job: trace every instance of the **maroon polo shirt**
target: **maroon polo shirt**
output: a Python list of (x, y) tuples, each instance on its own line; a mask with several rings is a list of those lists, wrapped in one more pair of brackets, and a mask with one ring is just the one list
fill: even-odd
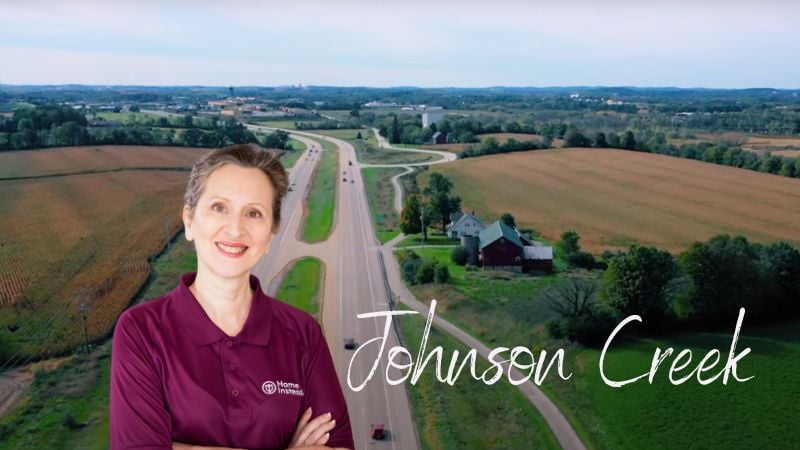
[(169, 294), (127, 309), (119, 318), (114, 333), (111, 360), (110, 427), (111, 449), (171, 449), (173, 441), (187, 444), (255, 449), (284, 449), (288, 447), (302, 412), (311, 405), (313, 418), (328, 411), (337, 422), (326, 446), (354, 448), (348, 412), (329, 349), (319, 324), (308, 314), (264, 294), (257, 277), (249, 275), (254, 295), (246, 322), (237, 337), (229, 337), (210, 320), (189, 289), (197, 273), (181, 275), (180, 284)]

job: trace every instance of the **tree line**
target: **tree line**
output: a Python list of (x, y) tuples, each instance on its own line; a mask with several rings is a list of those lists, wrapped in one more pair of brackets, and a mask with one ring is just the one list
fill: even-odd
[[(183, 116), (182, 125), (189, 126), (178, 131), (172, 128), (151, 128), (137, 124), (132, 126), (108, 127), (90, 127), (83, 113), (68, 107), (57, 105), (43, 105), (34, 108), (20, 109), (16, 110), (12, 118), (0, 123), (0, 150), (19, 150), (52, 147), (91, 145), (141, 145), (202, 147), (213, 148), (242, 143), (259, 143), (268, 148), (285, 149), (288, 141), (288, 133), (280, 131), (271, 134), (262, 139), (231, 117), (227, 117), (221, 120), (211, 119), (213, 126), (209, 129), (204, 123), (200, 129), (191, 116)], [(163, 118), (158, 118), (153, 122), (158, 126)]]
[(564, 147), (580, 147), (613, 148), (653, 153), (708, 162), (723, 165), (789, 177), (800, 178), (800, 158), (794, 158), (767, 153), (763, 155), (737, 147), (715, 144), (708, 142), (702, 142), (677, 146), (669, 142), (664, 133), (647, 130), (606, 133), (598, 131), (592, 139), (573, 126), (568, 126), (564, 136)]
[[(588, 277), (571, 277), (543, 291), (542, 297), (559, 316), (546, 325), (551, 335), (557, 338), (568, 338), (590, 345), (601, 343), (621, 318), (635, 314), (643, 317), (643, 333), (659, 333), (677, 327), (705, 329), (727, 326), (737, 317), (739, 308), (746, 307), (748, 319), (757, 322), (781, 320), (800, 316), (800, 250), (785, 241), (766, 245), (750, 242), (743, 236), (718, 235), (704, 242), (697, 242), (675, 259), (670, 253), (654, 247), (633, 245), (625, 252), (604, 254), (603, 272), (599, 279)], [(580, 252), (577, 233), (571, 231), (564, 234), (559, 246), (563, 252), (566, 246), (575, 254)]]

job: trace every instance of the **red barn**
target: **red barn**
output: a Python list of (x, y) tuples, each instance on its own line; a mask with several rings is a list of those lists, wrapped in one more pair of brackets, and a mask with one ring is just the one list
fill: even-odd
[(523, 246), (516, 231), (499, 221), (480, 231), (479, 237), (481, 257), (485, 269), (505, 270), (521, 272), (523, 253)]
[(480, 258), (485, 269), (528, 273), (535, 272), (551, 272), (553, 268), (552, 260), (553, 256), (552, 247), (543, 246), (523, 237), (514, 229), (498, 221), (479, 232), (479, 237)]

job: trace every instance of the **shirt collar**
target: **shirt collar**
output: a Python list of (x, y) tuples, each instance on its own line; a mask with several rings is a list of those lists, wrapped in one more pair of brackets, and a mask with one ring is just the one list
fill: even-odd
[[(196, 278), (196, 272), (181, 275), (179, 285), (171, 292), (171, 309), (176, 319), (189, 334), (192, 340), (198, 345), (206, 345), (217, 342), (228, 337), (225, 333), (214, 324), (205, 312), (189, 288)], [(248, 280), (254, 293), (253, 298), (248, 316), (242, 329), (233, 339), (255, 345), (267, 345), (269, 340), (272, 318), (272, 310), (269, 297), (263, 293), (259, 279), (251, 273)]]

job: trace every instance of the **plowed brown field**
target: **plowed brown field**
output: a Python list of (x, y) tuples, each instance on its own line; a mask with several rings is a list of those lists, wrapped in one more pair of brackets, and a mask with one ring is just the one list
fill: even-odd
[[(742, 234), (757, 242), (784, 240), (800, 245), (800, 180), (666, 156), (610, 149), (558, 149), (507, 154), (461, 160), (430, 169), (443, 173), (452, 179), (465, 210), (474, 209), (481, 218), (494, 222), (504, 212), (512, 212), (520, 226), (536, 228), (547, 239), (556, 240), (564, 230), (575, 229), (581, 235), (583, 248), (596, 253), (608, 249), (622, 249), (633, 243), (654, 245), (678, 254), (693, 242), (705, 240), (719, 233)], [(427, 172), (421, 180), (424, 185), (427, 180)]]

